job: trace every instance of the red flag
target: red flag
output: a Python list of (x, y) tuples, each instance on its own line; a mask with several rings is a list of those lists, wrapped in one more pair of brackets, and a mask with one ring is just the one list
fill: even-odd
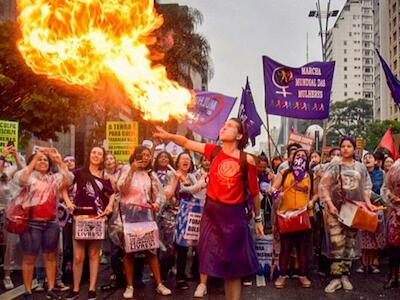
[(395, 160), (397, 159), (399, 155), (398, 150), (393, 138), (392, 133), (392, 127), (388, 128), (378, 146), (376, 147), (379, 148), (383, 148), (388, 150), (390, 154), (391, 157)]

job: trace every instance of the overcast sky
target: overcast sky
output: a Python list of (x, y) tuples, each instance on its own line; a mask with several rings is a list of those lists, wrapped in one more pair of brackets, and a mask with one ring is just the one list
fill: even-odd
[[(265, 121), (262, 56), (267, 55), (276, 60), (287, 65), (295, 67), (300, 66), (306, 63), (306, 44), (308, 32), (309, 61), (322, 60), (320, 39), (318, 35), (319, 27), (317, 19), (308, 17), (308, 11), (316, 9), (316, 0), (174, 0), (164, 0), (159, 3), (177, 3), (181, 5), (186, 5), (196, 8), (202, 12), (204, 17), (204, 22), (198, 29), (209, 41), (211, 48), (211, 56), (213, 61), (215, 74), (209, 84), (209, 90), (232, 96), (238, 97), (237, 104), (233, 110), (236, 115), (241, 94), (241, 89), (245, 84), (245, 79), (248, 75), (259, 114)], [(331, 10), (341, 10), (346, 0), (331, 0)], [(279, 117), (272, 116), (270, 120), (272, 125), (279, 126)], [(321, 0), (321, 6), (326, 9), (327, 0)], [(331, 27), (335, 20), (331, 17), (330, 23)]]

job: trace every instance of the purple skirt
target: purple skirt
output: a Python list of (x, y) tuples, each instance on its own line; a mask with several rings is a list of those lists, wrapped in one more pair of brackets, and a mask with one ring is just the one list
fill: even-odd
[(223, 204), (207, 198), (201, 221), (199, 244), (198, 248), (200, 268), (200, 273), (219, 278), (228, 279), (234, 279), (243, 277), (254, 274), (258, 271), (259, 264), (257, 260), (254, 241), (250, 233), (249, 222), (246, 213), (244, 204), (234, 205)]

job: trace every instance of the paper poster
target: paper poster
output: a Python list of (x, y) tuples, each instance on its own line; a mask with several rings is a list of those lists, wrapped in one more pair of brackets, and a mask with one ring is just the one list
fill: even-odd
[(117, 162), (128, 162), (129, 158), (132, 153), (134, 149), (138, 144), (138, 122), (112, 121), (114, 122), (107, 122), (106, 127), (106, 138), (108, 147), (108, 151), (112, 153), (116, 158)]

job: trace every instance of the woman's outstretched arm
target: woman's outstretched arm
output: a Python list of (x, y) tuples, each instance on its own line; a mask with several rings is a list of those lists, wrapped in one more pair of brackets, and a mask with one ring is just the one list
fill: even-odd
[(156, 130), (157, 130), (153, 135), (154, 138), (158, 138), (172, 141), (176, 144), (190, 151), (193, 151), (202, 154), (204, 154), (205, 150), (205, 144), (203, 143), (197, 142), (190, 140), (183, 136), (178, 135), (169, 133), (162, 128), (158, 126), (157, 125)]

